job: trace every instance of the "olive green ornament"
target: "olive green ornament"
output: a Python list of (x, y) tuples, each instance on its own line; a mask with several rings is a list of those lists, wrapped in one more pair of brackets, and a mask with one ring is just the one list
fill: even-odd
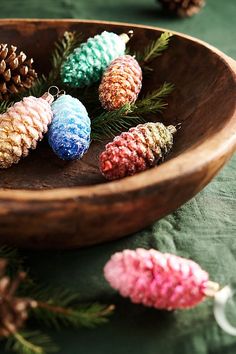
[(129, 40), (134, 32), (129, 30), (128, 35), (124, 33), (120, 35), (110, 32), (105, 31), (100, 34), (88, 39), (87, 42), (83, 43), (71, 53), (61, 67), (61, 78), (64, 83), (71, 87), (82, 87), (89, 86), (101, 79), (103, 73), (112, 61), (125, 53), (125, 45)]

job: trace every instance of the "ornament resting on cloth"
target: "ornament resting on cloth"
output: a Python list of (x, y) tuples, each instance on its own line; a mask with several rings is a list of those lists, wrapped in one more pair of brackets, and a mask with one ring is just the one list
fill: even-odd
[(48, 135), (48, 141), (53, 150), (58, 157), (65, 160), (69, 160), (80, 159), (88, 149), (90, 144), (91, 124), (86, 108), (79, 100), (69, 95), (63, 94), (52, 104), (53, 118), (52, 123), (49, 128)]
[(5, 100), (9, 98), (11, 94), (16, 94), (22, 92), (26, 89), (29, 89), (32, 85), (37, 77), (36, 71), (32, 68), (33, 59), (28, 59), (24, 52), (17, 53), (17, 47), (13, 46), (14, 45), (9, 46), (6, 44), (0, 44), (0, 99)]
[(236, 336), (236, 327), (232, 326), (226, 316), (226, 308), (233, 299), (236, 293), (236, 284), (227, 285), (221, 289), (218, 283), (210, 281), (208, 273), (201, 268), (196, 262), (174, 255), (166, 253), (162, 253), (153, 249), (148, 250), (139, 248), (135, 250), (126, 250), (114, 254), (104, 267), (104, 275), (106, 279), (113, 288), (119, 291), (122, 296), (130, 298), (133, 303), (141, 304), (158, 309), (166, 310), (185, 309), (193, 307), (200, 303), (207, 297), (214, 297), (214, 312), (215, 318), (219, 326), (228, 334)]
[(12, 281), (8, 276), (4, 275), (6, 267), (6, 261), (0, 258), (0, 337), (6, 337), (13, 334), (18, 331), (18, 329), (22, 328), (25, 322), (28, 317), (28, 311), (30, 307), (36, 307), (37, 303), (33, 300), (25, 298), (20, 298), (15, 295), (15, 293), (20, 283), (25, 277), (25, 273), (19, 273), (17, 277)]
[(83, 87), (88, 86), (100, 80), (104, 71), (114, 59), (124, 54), (125, 52), (125, 44), (129, 41), (130, 37), (126, 34), (121, 34), (120, 36), (112, 32), (103, 31), (101, 34), (87, 40), (87, 42), (83, 43), (70, 54), (62, 66), (61, 71), (61, 78), (64, 83), (72, 87)]
[(169, 152), (173, 145), (173, 135), (176, 131), (175, 127), (171, 125), (167, 127), (161, 123), (145, 123), (132, 128), (128, 132), (124, 132), (119, 136), (115, 137), (113, 141), (107, 144), (104, 151), (100, 154), (100, 169), (105, 178), (109, 180), (117, 179), (132, 175), (138, 172), (140, 172), (152, 167)]
[(158, 0), (162, 5), (164, 9), (165, 9), (170, 12), (175, 14), (180, 17), (190, 17), (198, 13), (205, 4), (205, 0)]
[(13, 164), (19, 162), (20, 158), (28, 155), (30, 149), (35, 149), (38, 141), (40, 141), (48, 130), (48, 126), (51, 122), (52, 116), (51, 104), (54, 98), (51, 94), (47, 92), (42, 97), (38, 98), (32, 96), (26, 97), (21, 101), (16, 103), (7, 110), (4, 114), (0, 115), (0, 168), (8, 168)]
[(128, 55), (124, 55), (114, 60), (107, 69), (104, 74), (101, 83), (99, 87), (99, 98), (103, 108), (109, 111), (121, 108), (128, 103), (134, 103), (137, 99), (137, 98), (142, 86), (142, 72), (141, 68), (136, 60), (132, 56)]

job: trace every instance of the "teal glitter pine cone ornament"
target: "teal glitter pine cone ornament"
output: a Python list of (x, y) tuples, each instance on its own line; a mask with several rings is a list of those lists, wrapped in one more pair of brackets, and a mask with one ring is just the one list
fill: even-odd
[(103, 73), (113, 60), (125, 53), (126, 44), (133, 34), (133, 31), (129, 31), (128, 34), (123, 33), (120, 36), (112, 32), (105, 31), (100, 34), (88, 39), (87, 42), (83, 43), (71, 53), (61, 67), (61, 78), (64, 83), (71, 87), (76, 87), (80, 88), (89, 86), (101, 79)]
[(48, 138), (49, 144), (58, 157), (64, 160), (73, 160), (82, 158), (82, 157), (88, 149), (90, 144), (91, 122), (85, 107), (77, 98), (65, 94), (60, 96), (52, 105), (53, 119), (48, 131)]

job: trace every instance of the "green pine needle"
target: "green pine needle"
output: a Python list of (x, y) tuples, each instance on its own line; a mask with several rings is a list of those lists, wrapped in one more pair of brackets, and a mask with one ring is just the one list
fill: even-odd
[(167, 106), (167, 102), (164, 101), (167, 95), (168, 95), (173, 91), (174, 87), (174, 85), (170, 83), (165, 82), (160, 88), (148, 94), (144, 97), (136, 102), (136, 103), (133, 109), (133, 112), (139, 115), (154, 113), (158, 113), (162, 112), (165, 107)]
[(6, 110), (15, 102), (7, 101), (1, 101), (0, 104), (0, 114), (2, 114), (6, 112)]
[(135, 56), (137, 60), (140, 64), (141, 66), (145, 66), (148, 62), (149, 63), (157, 57), (161, 55), (163, 51), (167, 49), (170, 41), (170, 38), (174, 35), (169, 32), (165, 32), (161, 34), (161, 35), (158, 39), (151, 42), (144, 50), (145, 51), (135, 53)]
[(18, 354), (45, 354), (50, 352), (54, 352), (58, 351), (58, 349), (48, 336), (38, 331), (31, 332), (27, 332), (25, 331), (23, 332), (18, 332), (14, 334), (7, 339), (6, 346), (6, 350), (15, 352)]
[(0, 258), (3, 258), (7, 260), (8, 264), (7, 269), (7, 273), (11, 276), (15, 274), (16, 274), (19, 269), (22, 269), (24, 260), (19, 254), (19, 252), (14, 248), (7, 246), (0, 246)]
[(119, 134), (122, 130), (126, 130), (133, 126), (134, 126), (140, 123), (144, 123), (145, 121), (143, 118), (132, 114), (131, 104), (127, 104), (121, 108), (117, 110), (108, 112), (104, 112), (92, 120), (92, 132), (91, 137), (95, 140), (100, 140), (106, 137), (110, 137)]
[(79, 46), (82, 40), (82, 34), (75, 32), (68, 32), (66, 31), (61, 39), (56, 42), (54, 46), (54, 50), (52, 54), (51, 64), (52, 64), (51, 70), (47, 76), (43, 75), (37, 79), (34, 85), (28, 90), (23, 93), (21, 97), (32, 95), (38, 97), (42, 95), (51, 85), (57, 85), (62, 86), (60, 80), (60, 70), (62, 64), (65, 60), (72, 52), (75, 48)]
[(162, 112), (167, 105), (164, 99), (167, 95), (171, 93), (174, 87), (171, 83), (164, 83), (159, 89), (152, 92), (148, 94), (143, 98), (138, 100), (134, 105), (127, 104), (121, 108), (117, 110), (102, 113), (98, 116), (92, 120), (92, 139), (97, 140), (101, 140), (108, 137), (113, 137), (121, 133), (121, 132), (139, 124), (144, 123), (150, 118), (150, 114), (154, 114)]
[(67, 289), (61, 289), (48, 287), (42, 288), (38, 288), (33, 285), (32, 289), (27, 289), (28, 295), (30, 292), (30, 297), (38, 302), (38, 307), (32, 309), (31, 312), (32, 316), (38, 321), (49, 327), (60, 329), (62, 326), (78, 328), (83, 326), (88, 327), (92, 327), (107, 322), (108, 316), (112, 314), (113, 310), (113, 305), (109, 306), (95, 303), (96, 304), (81, 304), (79, 295), (74, 293)]
[(108, 321), (108, 317), (113, 313), (114, 307), (113, 305), (108, 306), (95, 303), (90, 305), (80, 305), (68, 307), (60, 307), (62, 306), (53, 302), (43, 303), (38, 302), (38, 307), (32, 310), (32, 314), (36, 320), (49, 327), (54, 328), (58, 330), (62, 327), (72, 327), (76, 329), (82, 327), (86, 327), (91, 328), (105, 323)]

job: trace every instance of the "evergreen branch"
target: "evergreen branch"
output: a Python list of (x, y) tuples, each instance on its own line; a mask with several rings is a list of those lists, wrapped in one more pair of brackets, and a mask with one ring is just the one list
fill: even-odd
[(173, 35), (169, 32), (165, 32), (161, 34), (161, 35), (158, 39), (153, 41), (145, 48), (143, 52), (139, 52), (135, 53), (135, 56), (137, 60), (140, 64), (141, 66), (145, 66), (148, 62), (149, 63), (157, 57), (161, 55), (162, 52), (168, 48), (169, 43), (170, 39)]
[(6, 112), (6, 110), (15, 102), (7, 101), (1, 101), (0, 104), (0, 114), (2, 114)]
[(92, 120), (92, 139), (96, 140), (100, 140), (105, 137), (115, 136), (115, 135), (119, 134), (122, 130), (126, 130), (133, 126), (137, 125), (137, 124), (145, 122), (143, 118), (132, 114), (131, 104), (126, 104), (126, 105), (114, 111), (104, 112)]
[(82, 305), (71, 307), (63, 307), (58, 305), (53, 302), (37, 302), (37, 307), (32, 310), (34, 317), (39, 321), (44, 323), (44, 325), (58, 329), (62, 326), (67, 327), (72, 327), (76, 328), (85, 327), (94, 327), (101, 324), (105, 323), (109, 320), (107, 317), (111, 315), (114, 309), (114, 305), (107, 306), (95, 303), (91, 305)]
[(112, 111), (104, 112), (92, 120), (92, 139), (96, 140), (100, 140), (105, 137), (109, 137), (113, 136), (120, 134), (123, 130), (127, 130), (132, 127), (138, 124), (145, 123), (148, 119), (151, 113), (152, 114), (160, 113), (168, 105), (163, 99), (170, 93), (171, 93), (174, 87), (171, 83), (164, 83), (159, 89), (152, 92), (148, 94), (143, 98), (138, 100), (135, 104), (127, 104), (121, 108), (117, 110)]
[(68, 32), (66, 31), (61, 39), (60, 39), (55, 43), (51, 61), (52, 66), (50, 71), (47, 76), (43, 75), (37, 79), (34, 85), (28, 90), (23, 93), (21, 97), (32, 95), (38, 97), (42, 95), (51, 85), (55, 85), (60, 84), (60, 73), (61, 65), (72, 52), (74, 49), (80, 45), (82, 38), (82, 34), (75, 32)]
[(108, 306), (95, 303), (96, 304), (81, 304), (79, 295), (72, 292), (67, 289), (49, 288), (51, 287), (39, 288), (34, 286), (30, 289), (29, 287), (27, 290), (28, 295), (36, 301), (37, 305), (36, 307), (31, 309), (31, 315), (40, 322), (42, 322), (48, 326), (58, 329), (63, 325), (67, 327), (70, 326), (77, 328), (84, 326), (87, 327), (92, 327), (107, 322), (107, 317), (112, 314), (114, 307), (113, 305)]
[(23, 265), (24, 259), (20, 257), (20, 256), (17, 250), (8, 246), (1, 246), (0, 249), (0, 258), (4, 258), (7, 260), (8, 264), (7, 271), (10, 276), (11, 276), (16, 273), (19, 269), (23, 267)]
[(47, 335), (41, 333), (37, 331), (33, 331), (35, 332), (20, 332), (22, 333), (17, 332), (15, 333), (7, 339), (6, 348), (6, 350), (10, 350), (19, 354), (45, 354), (50, 352), (54, 352), (58, 351), (58, 349)]
[(52, 54), (52, 69), (49, 74), (48, 78), (50, 82), (55, 84), (55, 81), (59, 79), (58, 78), (60, 74), (60, 70), (63, 63), (67, 58), (73, 51), (75, 48), (79, 46), (82, 40), (82, 36), (81, 33), (74, 32), (70, 32), (66, 31), (63, 36), (62, 39), (56, 42), (54, 51)]
[(170, 83), (165, 82), (159, 89), (152, 92), (148, 94), (144, 97), (136, 102), (136, 103), (133, 108), (134, 113), (139, 115), (151, 113), (160, 113), (167, 105), (167, 104), (164, 100), (164, 98), (172, 92), (174, 88), (174, 85)]

